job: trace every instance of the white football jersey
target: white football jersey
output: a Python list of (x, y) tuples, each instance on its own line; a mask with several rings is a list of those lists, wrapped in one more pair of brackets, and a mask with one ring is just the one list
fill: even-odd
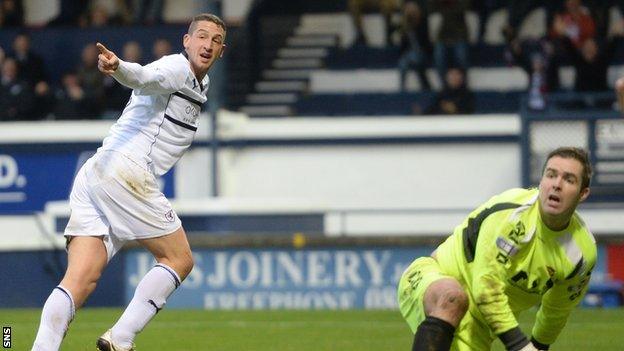
[(206, 74), (202, 82), (198, 82), (184, 53), (165, 56), (145, 66), (120, 60), (120, 65), (112, 76), (122, 84), (133, 89), (130, 99), (116, 123), (111, 128), (109, 134), (103, 141), (103, 146), (98, 150), (112, 150), (121, 152), (143, 164), (157, 176), (163, 175), (179, 160), (191, 143), (197, 130), (199, 113), (202, 105), (206, 102), (209, 79)]

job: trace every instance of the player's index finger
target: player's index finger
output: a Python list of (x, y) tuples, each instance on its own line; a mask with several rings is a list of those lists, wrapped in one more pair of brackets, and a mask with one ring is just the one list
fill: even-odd
[(99, 49), (100, 53), (105, 54), (107, 54), (111, 52), (102, 44), (98, 42), (99, 43), (96, 43), (97, 48)]

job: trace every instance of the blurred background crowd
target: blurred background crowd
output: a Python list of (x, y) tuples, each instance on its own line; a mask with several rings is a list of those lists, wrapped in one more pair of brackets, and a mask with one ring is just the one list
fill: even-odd
[[(213, 77), (219, 96), (212, 106), (247, 112), (252, 116), (286, 116), (324, 114), (461, 114), (517, 111), (522, 98), (527, 97), (529, 108), (538, 110), (547, 108), (548, 94), (559, 92), (605, 92), (610, 90), (621, 64), (624, 0), (356, 0), (283, 3), (275, 0), (249, 1), (247, 15), (233, 20), (226, 17), (230, 25), (223, 77)], [(127, 102), (130, 91), (97, 71), (96, 40), (109, 40), (121, 59), (145, 64), (169, 54), (180, 52), (185, 22), (178, 19), (167, 21), (166, 11), (176, 4), (165, 0), (58, 0), (54, 17), (29, 24), (29, 11), (38, 11), (37, 1), (0, 0), (0, 56), (1, 74), (0, 97), (0, 121), (55, 119), (115, 119)], [(208, 0), (202, 10), (220, 11), (222, 3)], [(195, 13), (196, 8), (188, 8), (188, 18)]]

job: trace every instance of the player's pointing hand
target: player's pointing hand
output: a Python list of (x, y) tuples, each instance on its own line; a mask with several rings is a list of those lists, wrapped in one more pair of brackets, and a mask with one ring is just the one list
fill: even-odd
[(102, 72), (109, 75), (115, 72), (119, 65), (119, 60), (115, 53), (109, 50), (102, 44), (98, 42), (96, 45), (100, 52), (98, 56), (98, 69)]

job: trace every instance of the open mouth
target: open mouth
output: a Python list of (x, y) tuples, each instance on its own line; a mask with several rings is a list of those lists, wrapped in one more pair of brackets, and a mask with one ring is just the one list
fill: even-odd
[(561, 201), (560, 197), (556, 195), (549, 195), (548, 198), (549, 202), (560, 203)]
[(210, 60), (212, 56), (213, 55), (211, 55), (207, 53), (200, 53), (200, 57), (201, 57), (205, 59)]

